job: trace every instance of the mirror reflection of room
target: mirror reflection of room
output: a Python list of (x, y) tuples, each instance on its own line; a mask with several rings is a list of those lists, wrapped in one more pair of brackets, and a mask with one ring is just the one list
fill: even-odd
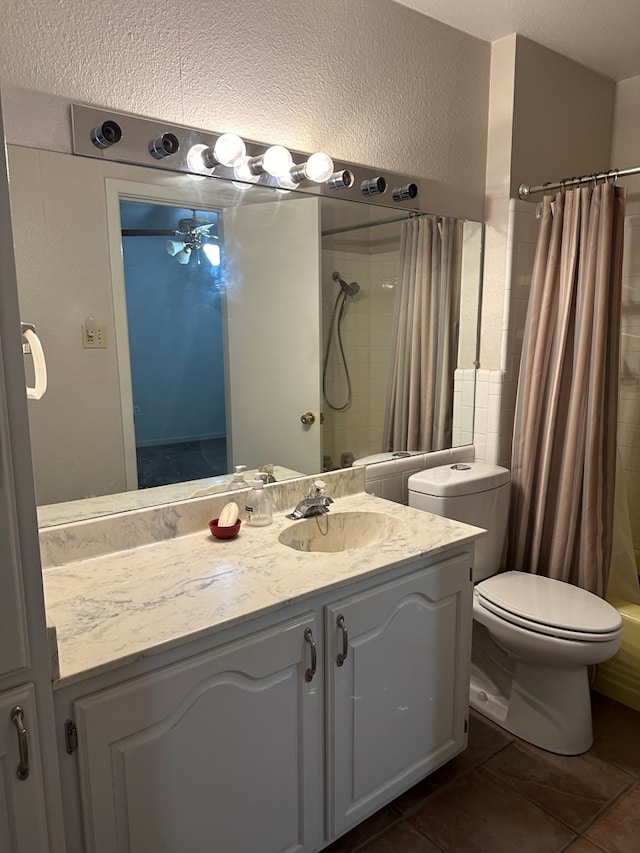
[[(41, 406), (30, 408), (30, 427), (41, 525), (55, 523), (73, 511), (83, 517), (233, 489), (235, 470), (266, 471), (277, 480), (349, 467), (381, 457), (471, 444), (483, 230), (478, 223), (331, 198), (313, 198), (260, 186), (241, 187), (231, 181), (194, 181), (191, 176), (10, 145), (9, 158), (21, 311), (35, 321), (47, 348), (51, 384)], [(435, 306), (428, 325), (417, 327), (411, 293), (421, 275)], [(403, 356), (422, 347), (433, 352), (433, 371), (417, 386), (409, 381), (416, 368)], [(84, 350), (80, 331), (87, 316), (105, 328), (104, 349)], [(423, 394), (428, 376), (431, 423), (421, 423), (411, 416), (411, 398)], [(416, 256), (412, 233), (420, 228), (431, 236)], [(305, 412), (317, 413), (310, 429), (300, 426)], [(78, 186), (75, 197), (63, 197), (62, 186)], [(37, 245), (31, 238), (34, 226), (40, 229)], [(404, 346), (415, 326), (414, 345)], [(214, 264), (204, 250), (215, 247)]]

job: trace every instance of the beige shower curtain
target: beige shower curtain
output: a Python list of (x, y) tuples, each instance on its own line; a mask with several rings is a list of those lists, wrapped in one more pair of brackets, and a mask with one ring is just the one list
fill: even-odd
[(535, 260), (521, 364), (514, 429), (509, 567), (548, 576), (578, 585), (601, 596), (605, 594), (611, 554), (615, 486), (622, 259), (625, 193), (610, 184), (581, 188), (545, 198)]
[(400, 256), (400, 273), (395, 305), (392, 360), (383, 437), (383, 450), (434, 450), (451, 446), (453, 406), (453, 373), (456, 366), (460, 307), (460, 283), (463, 233), (463, 222), (456, 219), (422, 215), (402, 225)]

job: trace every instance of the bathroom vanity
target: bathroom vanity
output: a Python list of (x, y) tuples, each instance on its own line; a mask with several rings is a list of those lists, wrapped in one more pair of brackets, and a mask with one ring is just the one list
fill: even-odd
[[(327, 845), (466, 747), (471, 620), (471, 566), (474, 541), (483, 531), (360, 493), (336, 499), (329, 515), (380, 513), (393, 520), (378, 543), (332, 552), (298, 550), (279, 541), (296, 522), (278, 513), (269, 527), (252, 529), (244, 525), (237, 540), (219, 542), (205, 530), (45, 569), (44, 580), (48, 614), (58, 633), (60, 676), (54, 685), (68, 853), (132, 851), (317, 851)], [(321, 531), (329, 516), (316, 520)]]

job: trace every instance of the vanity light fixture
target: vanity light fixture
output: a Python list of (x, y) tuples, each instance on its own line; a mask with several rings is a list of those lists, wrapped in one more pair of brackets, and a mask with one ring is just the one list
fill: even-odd
[[(418, 199), (420, 182), (413, 176), (398, 173), (382, 172), (366, 166), (333, 160), (327, 153), (320, 151), (312, 153), (242, 138), (234, 132), (221, 133), (174, 125), (142, 117), (72, 104), (73, 153), (119, 162), (149, 166), (151, 156), (154, 167), (187, 174), (191, 180), (203, 181), (212, 178), (228, 181), (240, 191), (245, 191), (256, 184), (282, 193), (293, 192), (319, 196), (333, 195), (363, 203), (380, 204), (385, 193), (389, 196), (388, 202), (399, 208), (415, 211), (419, 209)], [(198, 250), (195, 257), (201, 258), (202, 253)]]
[(411, 182), (403, 186), (399, 187), (393, 189), (392, 194), (394, 201), (401, 201), (407, 199), (414, 199), (418, 193), (418, 187), (416, 183)]
[(207, 171), (210, 175), (218, 164), (227, 167), (235, 167), (246, 155), (246, 146), (241, 137), (233, 133), (226, 133), (221, 135), (213, 146), (202, 144), (193, 145), (189, 150), (187, 156), (188, 167), (194, 172), (200, 172)]
[(306, 162), (302, 164), (293, 166), (290, 170), (288, 176), (294, 183), (298, 184), (305, 180), (309, 180), (315, 183), (325, 183), (332, 175), (334, 171), (334, 165), (332, 160), (325, 152), (316, 152), (310, 156)]
[(246, 156), (241, 157), (234, 167), (234, 175), (242, 184), (237, 184), (238, 188), (246, 187), (250, 183), (257, 183), (261, 176), (253, 171), (252, 172), (251, 163), (252, 157)]
[(204, 178), (203, 172), (212, 173), (216, 163), (209, 165), (204, 153), (213, 150), (205, 144), (196, 144), (191, 146), (187, 154), (187, 166), (191, 173), (197, 173), (190, 176), (196, 178)]
[(122, 137), (122, 131), (120, 125), (116, 122), (111, 120), (107, 120), (100, 125), (92, 129), (90, 136), (93, 144), (97, 147), (103, 149), (107, 148), (119, 142)]
[(386, 181), (384, 177), (380, 176), (369, 180), (362, 181), (361, 186), (361, 193), (366, 196), (381, 194), (386, 191)]
[(355, 179), (353, 173), (347, 169), (342, 170), (338, 170), (331, 175), (326, 182), (327, 189), (336, 190), (353, 186)]
[(149, 153), (156, 159), (159, 160), (178, 152), (180, 146), (178, 138), (172, 133), (165, 133), (149, 142)]
[(234, 133), (223, 133), (217, 140), (213, 148), (213, 157), (215, 161), (226, 167), (234, 167), (239, 160), (246, 155), (246, 146), (242, 138)]
[(266, 149), (263, 155), (247, 158), (242, 158), (241, 163), (246, 163), (246, 167), (253, 176), (259, 176), (265, 173), (277, 178), (282, 178), (287, 176), (292, 167), (293, 163), (292, 156), (288, 149), (279, 145), (273, 145)]

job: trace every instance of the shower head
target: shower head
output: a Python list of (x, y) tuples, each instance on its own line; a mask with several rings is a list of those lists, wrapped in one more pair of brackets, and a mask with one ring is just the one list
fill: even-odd
[(353, 297), (358, 293), (360, 289), (360, 285), (356, 282), (348, 283), (342, 279), (338, 271), (334, 271), (332, 275), (332, 279), (337, 282), (340, 286), (344, 294)]

